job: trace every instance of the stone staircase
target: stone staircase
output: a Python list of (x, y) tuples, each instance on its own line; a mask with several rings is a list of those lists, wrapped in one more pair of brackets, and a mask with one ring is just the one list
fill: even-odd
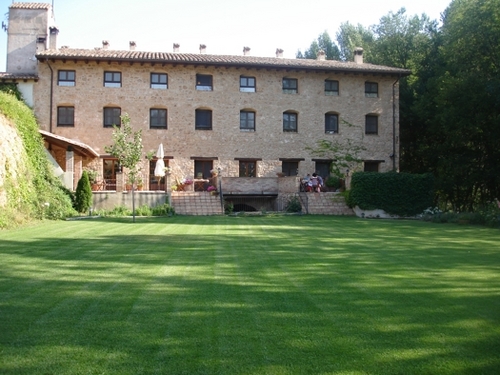
[(300, 193), (300, 197), (303, 206), (307, 206), (307, 213), (310, 214), (337, 215), (355, 215), (354, 211), (348, 207), (343, 196), (337, 193), (331, 192), (327, 192), (315, 193), (312, 192), (308, 193)]
[(223, 214), (220, 198), (218, 195), (213, 195), (209, 192), (180, 191), (182, 192), (171, 191), (170, 196), (170, 204), (174, 207), (176, 214), (185, 215), (219, 215)]
[[(170, 193), (170, 204), (174, 207), (176, 214), (185, 215), (222, 215), (223, 213), (219, 196), (206, 192), (183, 191), (179, 192), (174, 191)], [(344, 197), (337, 193), (329, 192), (323, 192), (321, 193), (300, 193), (299, 196), (304, 208), (303, 212), (310, 214), (335, 215), (354, 215), (354, 211), (346, 205)], [(307, 205), (307, 212), (305, 208)]]

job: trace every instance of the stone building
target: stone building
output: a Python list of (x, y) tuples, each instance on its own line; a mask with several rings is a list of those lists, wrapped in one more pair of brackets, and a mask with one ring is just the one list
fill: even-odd
[[(98, 48), (89, 50), (57, 46), (58, 29), (53, 23), (51, 6), (47, 4), (15, 3), (10, 6), (7, 73), (0, 74), (0, 79), (22, 81), (27, 74), (31, 77), (32, 105), (51, 154), (64, 171), (69, 173), (68, 184), (75, 186), (83, 168), (95, 168), (106, 183), (106, 189), (116, 190), (116, 173), (121, 171), (117, 161), (105, 152), (105, 146), (110, 145), (114, 125), (120, 124), (120, 115), (127, 113), (135, 130), (142, 129), (144, 152), (156, 152), (160, 144), (164, 146), (165, 162), (171, 169), (171, 179), (196, 178), (208, 180), (213, 169), (220, 170), (224, 177), (275, 177), (279, 174), (293, 176), (316, 172), (327, 177), (332, 159), (317, 157), (309, 150), (324, 140), (363, 147), (359, 155), (363, 163), (352, 168), (384, 172), (399, 169), (399, 132), (398, 79), (409, 74), (407, 70), (363, 63), (362, 49), (356, 49), (355, 62), (327, 61), (321, 52), (317, 60), (283, 58), (279, 48), (273, 58), (251, 56), (249, 47), (244, 47), (241, 56), (206, 54), (206, 45), (200, 45), (199, 53), (181, 53), (179, 45), (174, 44), (172, 52), (143, 52), (131, 41), (129, 50), (114, 50), (107, 40)], [(165, 189), (153, 176), (155, 161), (144, 158), (142, 169), (143, 176), (148, 190)], [(30, 27), (23, 27), (27, 19), (32, 21)], [(34, 33), (32, 25), (39, 25), (39, 30)]]

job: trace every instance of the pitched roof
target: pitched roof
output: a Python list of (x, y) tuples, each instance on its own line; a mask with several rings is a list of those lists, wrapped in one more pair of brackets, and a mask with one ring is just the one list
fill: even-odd
[(14, 9), (50, 9), (51, 5), (52, 4), (44, 3), (14, 3), (9, 6), (9, 8)]
[(23, 80), (25, 81), (29, 80), (33, 80), (37, 81), (39, 77), (35, 74), (27, 73), (16, 73), (0, 72), (0, 80), (3, 81), (12, 81)]
[(406, 76), (411, 74), (410, 70), (379, 65), (329, 60), (295, 59), (246, 56), (199, 54), (155, 52), (97, 49), (92, 50), (86, 49), (59, 48), (39, 52), (36, 56), (39, 61), (54, 60), (95, 61), (141, 63), (156, 63), (160, 64), (222, 66), (269, 69), (321, 71), (382, 74), (387, 75)]
[(98, 153), (91, 147), (85, 143), (81, 142), (71, 139), (39, 129), (39, 132), (47, 143), (55, 144), (66, 149), (68, 146), (72, 146), (75, 152), (80, 155), (92, 157), (99, 157), (99, 153)]

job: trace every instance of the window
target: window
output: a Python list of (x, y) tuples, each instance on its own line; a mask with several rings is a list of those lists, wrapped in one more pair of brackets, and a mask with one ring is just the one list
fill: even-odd
[(324, 160), (320, 161), (315, 161), (315, 172), (325, 180), (330, 176), (330, 166), (332, 161), (329, 161)]
[(286, 132), (297, 132), (297, 115), (296, 113), (288, 112), (284, 112), (283, 115), (283, 131)]
[(74, 126), (74, 107), (68, 106), (62, 106), (57, 108), (57, 126), (65, 126), (70, 127)]
[(335, 80), (325, 80), (325, 95), (336, 96), (340, 95), (339, 94), (339, 82)]
[(286, 174), (284, 175), (287, 176), (297, 176), (298, 174), (299, 163), (298, 162), (290, 161), (283, 161), (282, 164), (282, 173)]
[(378, 134), (378, 116), (374, 115), (366, 115), (365, 118), (365, 134)]
[(338, 121), (338, 114), (331, 113), (327, 113), (326, 115), (325, 113), (325, 133), (328, 134), (332, 134), (337, 133), (339, 132)]
[(109, 108), (104, 108), (104, 127), (113, 127), (113, 125), (120, 126), (121, 124), (121, 108), (111, 107), (107, 107)]
[(239, 177), (256, 177), (256, 161), (245, 161), (241, 160), (240, 162), (239, 160)]
[(168, 79), (167, 74), (161, 73), (151, 73), (150, 78), (151, 76), (151, 80), (150, 87), (154, 89), (167, 89), (168, 87)]
[(75, 86), (75, 79), (76, 75), (75, 71), (69, 70), (59, 70), (58, 73), (58, 85), (61, 86)]
[(378, 83), (370, 82), (365, 82), (365, 96), (368, 97), (378, 97)]
[(165, 109), (152, 109), (154, 108), (150, 109), (150, 128), (159, 128), (166, 129), (167, 127), (167, 110)]
[(297, 79), (289, 78), (283, 78), (283, 92), (286, 93), (297, 93), (298, 91), (298, 83)]
[(377, 161), (364, 161), (364, 172), (378, 172), (379, 170), (379, 162)]
[(255, 131), (255, 112), (249, 111), (240, 111), (240, 130), (243, 131)]
[(121, 72), (104, 72), (104, 87), (121, 87)]
[(194, 176), (202, 176), (202, 178), (206, 179), (211, 178), (212, 174), (211, 171), (213, 168), (213, 160), (195, 160), (194, 165), (195, 168), (194, 173), (195, 171)]
[(212, 77), (211, 75), (196, 74), (196, 90), (205, 91), (212, 91), (213, 88)]
[(205, 110), (197, 109), (196, 111), (195, 128), (197, 130), (212, 130), (212, 111), (210, 110)]
[(249, 77), (241, 76), (240, 79), (240, 91), (243, 92), (255, 92), (256, 90), (256, 81), (254, 77)]

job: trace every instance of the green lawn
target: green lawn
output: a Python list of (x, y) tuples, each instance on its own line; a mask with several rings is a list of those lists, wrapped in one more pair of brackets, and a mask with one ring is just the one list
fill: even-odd
[(104, 219), (46, 223), (0, 233), (0, 374), (256, 374), (500, 374), (500, 231), (489, 228), (408, 221), (366, 220), (349, 217), (307, 216), (231, 217), (175, 217), (159, 219)]

